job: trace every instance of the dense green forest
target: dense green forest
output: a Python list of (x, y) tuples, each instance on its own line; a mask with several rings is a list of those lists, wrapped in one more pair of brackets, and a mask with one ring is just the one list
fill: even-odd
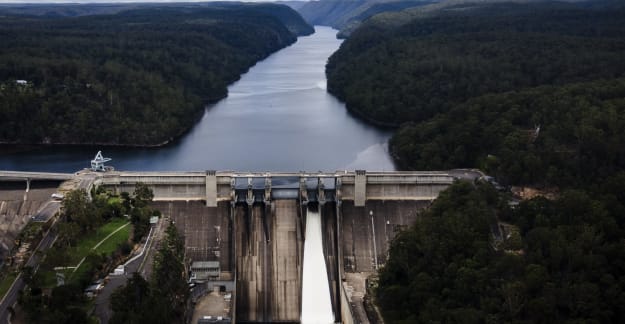
[(169, 141), (191, 127), (204, 110), (204, 105), (224, 97), (227, 92), (227, 85), (234, 81), (251, 66), (271, 53), (296, 41), (297, 35), (314, 32), (296, 12), (286, 6), (226, 4), (207, 8), (155, 7), (124, 11), (117, 14), (58, 18), (6, 15), (0, 22), (0, 100), (0, 143), (96, 143), (138, 145), (156, 145)]
[(625, 72), (625, 62), (621, 59), (625, 53), (625, 11), (590, 11), (568, 7), (500, 5), (456, 14), (449, 13), (415, 20), (406, 25), (388, 30), (377, 25), (367, 25), (352, 35), (330, 59), (327, 68), (329, 91), (347, 103), (348, 109), (374, 123), (397, 126), (404, 122), (425, 120), (473, 97), (548, 84), (562, 84), (623, 76)]
[(401, 169), (444, 169), (458, 167), (480, 167), (507, 183), (578, 185), (597, 176), (605, 177), (624, 167), (622, 126), (623, 79), (625, 70), (625, 9), (584, 9), (576, 6), (550, 3), (539, 5), (498, 4), (418, 18), (407, 24), (392, 28), (372, 23), (359, 29), (330, 59), (327, 68), (329, 91), (346, 101), (349, 110), (375, 124), (401, 126), (390, 142), (391, 153)]
[[(392, 242), (389, 260), (380, 273), (377, 295), (387, 323), (622, 323), (625, 319), (625, 252), (623, 248), (625, 233), (624, 174), (620, 173), (618, 177), (604, 183), (594, 195), (579, 191), (567, 191), (554, 201), (540, 198), (524, 202), (514, 209), (510, 209), (489, 184), (457, 183), (441, 194), (415, 225), (403, 232)], [(504, 242), (495, 235), (497, 218), (518, 229), (505, 233)]]
[(508, 185), (548, 186), (559, 190), (552, 200), (540, 197), (510, 205), (509, 193), (499, 192), (487, 183), (457, 183), (441, 194), (414, 226), (398, 235), (391, 245), (389, 260), (380, 272), (375, 296), (388, 323), (621, 323), (625, 321), (625, 256), (622, 248), (625, 238), (625, 102), (625, 10), (606, 1), (599, 6), (551, 3), (526, 5), (513, 4), (469, 5), (414, 17), (406, 24), (385, 24), (373, 20), (356, 31), (327, 64), (328, 90), (346, 102), (349, 111), (377, 124), (400, 127), (390, 141), (391, 152), (400, 169), (426, 170), (477, 167)]
[(391, 140), (391, 147), (399, 164), (407, 168), (422, 169), (446, 169), (462, 166), (477, 166), (507, 184), (547, 184), (568, 187), (583, 187), (625, 169), (625, 78), (559, 86), (546, 86), (518, 91), (480, 96), (454, 107), (449, 111), (424, 122), (403, 126)]

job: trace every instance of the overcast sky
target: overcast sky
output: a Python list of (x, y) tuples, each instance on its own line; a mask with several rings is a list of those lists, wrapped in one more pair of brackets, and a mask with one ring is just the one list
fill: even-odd
[[(144, 2), (209, 2), (212, 0), (147, 0), (0, 0), (0, 4), (21, 3), (121, 3)], [(243, 2), (268, 2), (273, 0), (246, 0)], [(241, 1), (239, 0), (213, 0), (216, 1)], [(292, 1), (309, 1), (307, 0), (289, 0)]]

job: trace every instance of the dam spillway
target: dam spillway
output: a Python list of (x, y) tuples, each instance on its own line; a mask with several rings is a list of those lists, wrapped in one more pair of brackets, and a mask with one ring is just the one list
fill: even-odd
[[(361, 322), (366, 315), (354, 309), (363, 293), (364, 275), (374, 273), (386, 260), (389, 243), (398, 231), (415, 222), (420, 210), (424, 208), (455, 180), (448, 172), (369, 172), (360, 170), (353, 172), (340, 171), (333, 173), (251, 173), (207, 171), (203, 172), (79, 172), (71, 175), (89, 191), (98, 186), (116, 193), (133, 192), (137, 183), (143, 183), (152, 189), (155, 198), (151, 205), (173, 220), (185, 240), (185, 263), (195, 279), (194, 264), (211, 264), (209, 275), (201, 281), (210, 287), (232, 292), (232, 304), (228, 311), (234, 321), (240, 323), (298, 323), (303, 320), (305, 296), (303, 296), (305, 251), (307, 216), (311, 210), (319, 213), (321, 240), (327, 282), (323, 283), (330, 296), (331, 311), (337, 322), (348, 323)], [(15, 181), (26, 179), (45, 179), (45, 174), (11, 174), (6, 175)]]
[(428, 206), (455, 178), (445, 172), (369, 172), (361, 170), (355, 172), (315, 173), (249, 173), (208, 171), (204, 172), (114, 172), (101, 175), (93, 184), (118, 192), (132, 192), (136, 183), (143, 182), (154, 191), (155, 206), (168, 205), (177, 218), (176, 224), (185, 238), (189, 264), (198, 261), (220, 262), (222, 275), (218, 279), (228, 281), (233, 289), (233, 319), (240, 323), (292, 323), (305, 322), (304, 270), (305, 244), (308, 210), (314, 210), (319, 213), (321, 240), (327, 280), (324, 285), (330, 296), (330, 306), (336, 322), (350, 323), (360, 321), (352, 309), (349, 274), (374, 273), (386, 260), (389, 243), (398, 231), (413, 223), (418, 216), (418, 211)]
[(306, 216), (306, 227), (305, 236), (302, 287), (302, 301), (301, 324), (327, 323), (333, 323), (334, 319), (326, 263), (323, 252), (321, 216), (319, 210), (315, 210), (308, 208)]

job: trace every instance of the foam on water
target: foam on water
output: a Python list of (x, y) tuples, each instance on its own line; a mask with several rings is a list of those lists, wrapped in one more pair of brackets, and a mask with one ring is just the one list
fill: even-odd
[(334, 319), (325, 260), (323, 255), (320, 213), (307, 210), (306, 233), (304, 245), (302, 303), (301, 324), (333, 323)]

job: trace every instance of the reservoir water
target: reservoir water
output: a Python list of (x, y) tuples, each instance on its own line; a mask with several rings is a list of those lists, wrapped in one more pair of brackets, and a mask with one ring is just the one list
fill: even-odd
[(317, 26), (315, 35), (299, 38), (297, 43), (274, 54), (254, 66), (238, 81), (230, 86), (228, 97), (208, 108), (201, 120), (186, 135), (165, 147), (155, 148), (83, 147), (55, 146), (16, 151), (0, 150), (0, 170), (71, 172), (87, 167), (97, 151), (102, 149), (104, 156), (113, 158), (112, 165), (119, 170), (174, 171), (230, 170), (245, 171), (329, 171), (363, 169), (381, 171), (393, 171), (394, 167), (387, 151), (387, 143), (390, 133), (365, 124), (348, 114), (343, 104), (326, 92), (325, 65), (329, 56), (340, 47), (341, 41), (335, 38), (336, 30)]

